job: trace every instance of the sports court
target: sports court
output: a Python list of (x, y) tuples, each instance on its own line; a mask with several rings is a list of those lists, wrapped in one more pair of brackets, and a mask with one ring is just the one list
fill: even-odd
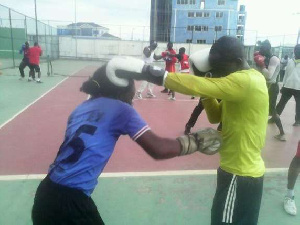
[[(0, 220), (0, 224), (18, 225), (23, 224), (32, 224), (30, 214), (36, 189), (41, 179), (45, 176), (49, 165), (53, 160), (63, 139), (68, 116), (75, 106), (89, 97), (78, 90), (81, 85), (103, 62), (99, 61), (88, 61), (58, 60), (53, 62), (54, 75), (50, 76), (43, 74), (43, 84), (38, 84), (33, 82), (19, 81), (19, 72), (17, 68), (3, 70), (3, 74), (0, 78), (0, 106), (0, 209), (2, 213)], [(151, 158), (135, 143), (128, 137), (122, 136), (118, 142), (113, 155), (104, 172), (99, 179), (99, 184), (92, 196), (105, 223), (109, 225), (131, 224), (136, 225), (148, 225), (152, 224), (165, 225), (194, 225), (210, 223), (210, 210), (216, 186), (216, 170), (218, 166), (218, 156), (208, 156), (201, 154), (195, 154), (170, 160), (156, 161)], [(300, 138), (300, 127), (293, 127), (295, 107), (295, 102), (291, 99), (282, 115), (282, 120), (287, 136), (287, 142), (279, 142), (272, 137), (278, 132), (274, 124), (268, 126), (266, 145), (262, 153), (267, 168), (259, 224), (264, 225), (295, 225), (300, 224), (299, 216), (291, 217), (283, 209), (283, 197), (285, 193), (287, 180), (287, 169), (296, 150), (297, 143)], [(156, 99), (150, 99), (134, 100), (134, 106), (157, 134), (167, 137), (176, 137), (183, 134), (185, 124), (198, 101), (189, 99), (190, 97), (177, 94), (177, 101), (169, 101), (166, 94), (161, 94), (162, 87), (155, 87)], [(203, 113), (196, 124), (194, 129), (211, 126)], [(47, 64), (41, 64), (42, 71), (46, 71)], [(296, 193), (300, 193), (300, 185), (296, 185)], [(299, 209), (299, 201), (295, 201)]]

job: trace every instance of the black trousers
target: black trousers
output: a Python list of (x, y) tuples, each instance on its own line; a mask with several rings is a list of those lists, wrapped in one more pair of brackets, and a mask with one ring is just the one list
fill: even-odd
[(21, 77), (25, 77), (24, 68), (25, 70), (26, 66), (29, 66), (29, 64), (28, 60), (24, 59), (23, 59), (20, 64), (19, 66), (19, 70), (21, 75)]
[(187, 121), (187, 126), (191, 127), (195, 127), (194, 126), (199, 116), (204, 109), (204, 106), (202, 104), (201, 99), (200, 99), (197, 106), (194, 109), (192, 113), (188, 122)]
[(283, 87), (281, 90), (282, 95), (281, 96), (280, 100), (276, 107), (276, 111), (280, 116), (284, 109), (286, 104), (293, 95), (296, 102), (296, 109), (295, 122), (300, 122), (300, 90), (297, 90)]
[(37, 189), (34, 201), (32, 212), (32, 217), (33, 225), (105, 225), (92, 199), (79, 190), (63, 186), (55, 183), (51, 181), (48, 175), (40, 184)]
[(256, 225), (258, 222), (259, 213), (261, 204), (262, 193), (263, 189), (263, 182), (264, 176), (256, 178), (252, 177), (246, 177), (234, 175), (226, 172), (219, 167), (217, 175), (217, 187), (213, 202), (211, 213), (211, 225), (222, 225), (226, 224), (241, 225)]
[(278, 83), (270, 83), (272, 84), (268, 84), (269, 101), (269, 115), (272, 116), (276, 114), (276, 105), (277, 97), (279, 93), (279, 87)]

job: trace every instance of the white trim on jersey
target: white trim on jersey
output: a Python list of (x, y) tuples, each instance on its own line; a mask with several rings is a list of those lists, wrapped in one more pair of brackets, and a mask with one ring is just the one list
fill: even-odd
[(147, 125), (145, 126), (135, 134), (132, 138), (135, 142), (141, 135), (143, 135), (146, 131), (151, 130), (149, 126)]
[(236, 197), (236, 185), (237, 187), (236, 180), (236, 175), (233, 175), (228, 191), (226, 200), (225, 205), (223, 212), (223, 217), (222, 222), (227, 223), (232, 223), (233, 214), (234, 210), (235, 201)]

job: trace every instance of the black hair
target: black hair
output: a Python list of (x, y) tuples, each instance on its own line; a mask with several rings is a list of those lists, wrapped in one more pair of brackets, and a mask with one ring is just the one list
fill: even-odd
[(172, 42), (168, 42), (167, 46), (171, 46), (173, 49), (173, 43)]
[(38, 42), (34, 42), (34, 46), (38, 46)]
[(129, 80), (129, 85), (126, 87), (120, 87), (115, 85), (107, 78), (106, 73), (106, 64), (99, 68), (94, 72), (93, 76), (83, 83), (80, 89), (80, 91), (85, 92), (83, 93), (89, 94), (93, 97), (100, 97), (100, 96), (112, 98), (117, 99), (124, 101), (124, 96), (131, 92), (134, 87), (134, 82), (133, 80)]
[(267, 49), (271, 50), (271, 46), (270, 41), (266, 39), (266, 40), (261, 43), (261, 47), (265, 47)]
[[(236, 38), (231, 36), (223, 36), (215, 42), (211, 48), (210, 53), (210, 61), (212, 61), (212, 65), (213, 64), (224, 61), (229, 62), (230, 62), (234, 61), (238, 59), (244, 59), (244, 48), (242, 44), (239, 39)], [(213, 54), (213, 58), (211, 57)]]
[(186, 49), (183, 47), (182, 46), (179, 50), (179, 52), (185, 53)]
[(300, 59), (300, 44), (297, 44), (294, 49), (295, 59)]

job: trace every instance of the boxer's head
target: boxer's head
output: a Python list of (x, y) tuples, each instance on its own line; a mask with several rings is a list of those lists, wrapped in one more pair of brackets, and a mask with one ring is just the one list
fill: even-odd
[(168, 42), (167, 47), (168, 51), (169, 50), (173, 49), (173, 43), (172, 42)]
[(155, 50), (156, 49), (158, 44), (157, 43), (156, 41), (152, 40), (150, 42), (150, 48), (151, 50)]
[(28, 48), (29, 48), (29, 42), (27, 40), (25, 43), (25, 47)]
[(93, 97), (106, 97), (120, 100), (129, 104), (132, 104), (132, 100), (135, 94), (135, 89), (134, 82), (133, 80), (129, 80), (129, 85), (126, 87), (120, 87), (115, 85), (107, 78), (106, 73), (106, 65), (104, 65), (98, 69), (94, 72), (93, 76), (83, 83), (80, 89), (80, 91), (85, 92), (83, 93), (89, 94)]
[(269, 57), (271, 57), (272, 53), (271, 52), (271, 45), (269, 41), (270, 40), (266, 40), (262, 42), (260, 48), (259, 53), (264, 56)]
[(296, 59), (300, 59), (300, 44), (297, 44), (294, 49), (295, 60)]
[(242, 44), (239, 39), (229, 36), (223, 36), (214, 43), (211, 48), (209, 54), (209, 63), (211, 67), (215, 74), (222, 74), (222, 76), (226, 76), (243, 68), (245, 62), (244, 55), (244, 48)]
[(187, 50), (183, 47), (182, 46), (179, 50), (179, 53), (180, 55), (185, 54), (185, 50)]

